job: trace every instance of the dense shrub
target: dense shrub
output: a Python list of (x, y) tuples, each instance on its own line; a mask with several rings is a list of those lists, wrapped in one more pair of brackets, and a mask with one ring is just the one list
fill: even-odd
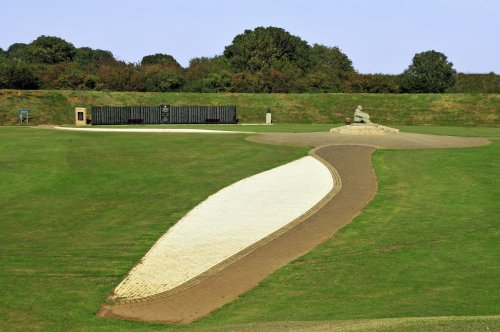
[(222, 72), (220, 73), (210, 73), (204, 77), (194, 81), (187, 89), (192, 92), (204, 92), (202, 93), (211, 92), (228, 92), (232, 91), (232, 78), (229, 72)]
[(146, 89), (145, 75), (135, 65), (122, 62), (118, 62), (113, 64), (106, 64), (99, 67), (96, 74), (99, 76), (102, 89), (117, 91), (145, 91)]
[(184, 77), (174, 72), (159, 72), (149, 76), (146, 80), (146, 91), (157, 92), (168, 92), (179, 91), (184, 86), (185, 82)]
[(0, 60), (0, 88), (13, 89), (38, 89), (40, 86), (40, 81), (33, 73), (25, 63), (19, 62), (11, 62), (3, 60)]
[(398, 78), (396, 75), (374, 74), (360, 74), (356, 73), (351, 75), (344, 85), (343, 89), (345, 92), (362, 93), (396, 93), (400, 92), (400, 88), (398, 84)]
[(496, 93), (500, 93), (500, 76), (492, 72), (487, 74), (468, 74), (458, 73), (456, 77), (456, 85), (446, 90), (446, 92), (481, 92)]
[(342, 90), (343, 79), (336, 75), (332, 75), (332, 74), (322, 70), (315, 70), (310, 72), (304, 77), (300, 83), (304, 90), (308, 92), (341, 92)]
[(195, 58), (191, 60), (189, 66), (185, 72), (185, 76), (187, 80), (187, 85), (185, 88), (186, 91), (197, 92), (225, 92), (232, 91), (232, 68), (230, 62), (223, 56), (216, 56), (212, 58), (203, 57), (199, 58)]

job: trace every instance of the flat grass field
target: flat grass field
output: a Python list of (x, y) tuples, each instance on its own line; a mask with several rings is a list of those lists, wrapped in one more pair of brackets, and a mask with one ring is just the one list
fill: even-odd
[(306, 148), (258, 144), (246, 141), (244, 135), (213, 135), (101, 133), (66, 132), (31, 128), (0, 127), (0, 330), (86, 331), (233, 330), (243, 331), (294, 328), (305, 331), (350, 328), (373, 331), (424, 330), (443, 331), (500, 329), (500, 295), (498, 291), (500, 239), (499, 221), (500, 207), (500, 141), (481, 147), (457, 149), (418, 150), (377, 150), (372, 158), (379, 182), (379, 191), (374, 199), (353, 222), (341, 230), (335, 237), (271, 275), (256, 288), (201, 320), (187, 326), (166, 325), (98, 318), (94, 314), (106, 297), (160, 236), (184, 214), (209, 195), (237, 180), (306, 155)]
[[(218, 130), (248, 132), (290, 132), (294, 133), (307, 132), (327, 132), (332, 128), (341, 126), (344, 124), (286, 124), (260, 125), (242, 125), (238, 124), (234, 125), (231, 124), (211, 125), (144, 125), (140, 126), (136, 125), (127, 125), (89, 126), (89, 128), (122, 128), (145, 129), (152, 128), (175, 129), (195, 129)], [(425, 134), (440, 135), (471, 137), (500, 137), (500, 128), (490, 127), (461, 127), (439, 126), (392, 126), (399, 129), (403, 132), (409, 132)]]

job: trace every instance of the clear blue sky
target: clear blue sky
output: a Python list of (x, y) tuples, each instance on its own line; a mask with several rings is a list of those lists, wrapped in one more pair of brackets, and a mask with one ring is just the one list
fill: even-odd
[(40, 35), (59, 36), (79, 47), (85, 46), (110, 50), (119, 59), (131, 62), (139, 62), (143, 56), (156, 53), (166, 53), (174, 56), (183, 66), (187, 66), (191, 58), (221, 54), (236, 35), (259, 26), (274, 26), (283, 28), (293, 34), (299, 36), (310, 44), (317, 43), (329, 46), (337, 46), (348, 55), (356, 69), (362, 73), (400, 73), (409, 65), (415, 53), (433, 49), (445, 53), (459, 72), (500, 72), (500, 0), (244, 0), (72, 0), (4, 0), (0, 7), (0, 47), (6, 49), (14, 42), (28, 43)]

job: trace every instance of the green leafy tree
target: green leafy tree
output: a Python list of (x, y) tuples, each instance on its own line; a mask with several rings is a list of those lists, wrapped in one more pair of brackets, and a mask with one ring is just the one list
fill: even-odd
[(231, 75), (227, 72), (221, 73), (210, 73), (206, 76), (194, 82), (188, 89), (193, 92), (230, 92), (232, 87), (232, 79)]
[(6, 53), (7, 57), (11, 59), (22, 60), (28, 60), (29, 58), (28, 45), (24, 43), (14, 43), (8, 48)]
[(231, 65), (227, 59), (223, 56), (216, 56), (211, 58), (205, 57), (195, 58), (190, 61), (189, 67), (185, 70), (185, 75), (187, 79), (187, 86), (184, 90), (196, 92), (225, 92), (231, 90), (232, 80), (232, 70)]
[(173, 67), (181, 68), (181, 66), (173, 56), (166, 54), (156, 53), (158, 54), (144, 56), (141, 61), (141, 65), (143, 66), (148, 65), (165, 65)]
[(247, 71), (244, 71), (236, 73), (232, 76), (232, 91), (237, 92), (252, 93), (261, 92), (260, 79), (260, 75), (258, 74)]
[(160, 92), (165, 92), (178, 91), (184, 87), (186, 83), (186, 80), (183, 73), (185, 71), (172, 55), (158, 53), (153, 55), (149, 55), (142, 58), (141, 64), (138, 68), (142, 76), (145, 91)]
[(114, 91), (140, 91), (144, 89), (143, 85), (138, 84), (137, 77), (142, 77), (137, 74), (137, 69), (134, 65), (125, 63), (120, 61), (112, 64), (105, 64), (101, 66), (97, 69), (97, 74), (102, 84), (101, 88), (104, 89)]
[(307, 86), (307, 91), (316, 92), (339, 92), (344, 82), (355, 72), (350, 59), (337, 47), (328, 47), (323, 45), (315, 44), (310, 50), (312, 66), (311, 70), (306, 75), (304, 84)]
[(233, 67), (236, 71), (242, 71), (257, 72), (266, 69), (271, 69), (280, 70), (286, 67), (294, 66), (304, 71), (311, 67), (310, 55), (309, 51), (310, 47), (307, 42), (296, 36), (292, 35), (283, 29), (275, 27), (259, 27), (253, 30), (247, 30), (242, 34), (236, 36), (233, 40), (232, 44), (225, 48), (224, 55), (230, 62)]
[(40, 65), (37, 69), (37, 74), (43, 82), (43, 87), (51, 89), (70, 89), (74, 90), (79, 89), (86, 89), (85, 82), (86, 74), (82, 66), (77, 63), (73, 62), (71, 63), (61, 63), (50, 65)]
[(86, 65), (91, 64), (100, 65), (106, 63), (110, 63), (116, 61), (112, 53), (109, 51), (98, 49), (93, 49), (89, 47), (83, 47), (76, 49), (75, 55), (73, 59), (76, 62)]
[(432, 50), (416, 54), (413, 59), (412, 64), (403, 73), (400, 78), (400, 85), (403, 92), (416, 93), (442, 93), (448, 88), (454, 86), (456, 79), (456, 73), (452, 63), (448, 61), (447, 57), (442, 53)]
[(7, 71), (7, 67), (9, 64), (9, 62), (3, 58), (0, 58), (0, 89), (8, 88), (7, 87), (7, 77), (6, 73)]
[(310, 51), (311, 55), (311, 59), (313, 66), (313, 70), (321, 72), (325, 72), (334, 76), (342, 80), (346, 80), (354, 71), (351, 60), (337, 47), (328, 47), (323, 45), (315, 44)]
[(34, 63), (42, 63), (53, 64), (63, 62), (72, 61), (76, 53), (76, 49), (74, 45), (58, 37), (48, 36), (42, 35), (28, 45), (29, 60)]
[(179, 91), (184, 86), (185, 82), (184, 77), (174, 72), (160, 72), (154, 74), (147, 78), (146, 83), (146, 91), (159, 92), (168, 92)]
[(40, 80), (35, 76), (27, 65), (21, 62), (15, 62), (1, 59), (0, 62), (0, 88), (15, 89), (38, 89), (40, 86)]
[(311, 92), (340, 92), (343, 82), (338, 76), (333, 74), (326, 71), (317, 70), (313, 70), (307, 74), (304, 78), (303, 86), (305, 86), (305, 90)]
[(189, 67), (187, 68), (186, 75), (189, 80), (196, 80), (207, 76), (212, 73), (230, 72), (232, 69), (230, 62), (223, 56), (216, 56), (211, 58), (206, 57), (194, 58), (190, 60)]

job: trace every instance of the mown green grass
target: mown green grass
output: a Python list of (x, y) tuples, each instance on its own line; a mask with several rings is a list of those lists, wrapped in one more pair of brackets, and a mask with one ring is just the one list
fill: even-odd
[[(90, 128), (126, 128), (143, 129), (151, 128), (184, 129), (196, 129), (219, 130), (250, 132), (262, 133), (263, 132), (290, 132), (294, 133), (307, 132), (327, 132), (331, 129), (344, 124), (297, 124), (281, 123), (272, 125), (233, 125), (229, 124), (219, 125), (145, 125), (141, 126), (133, 125), (93, 126)], [(466, 137), (500, 137), (500, 128), (488, 127), (461, 127), (439, 126), (393, 126), (404, 132), (408, 132), (437, 135), (463, 136)]]
[(22, 90), (0, 90), (0, 124), (17, 124), (17, 109), (30, 109), (34, 118), (33, 124), (74, 124), (74, 107), (89, 107), (93, 105), (126, 106), (171, 104), (176, 105), (237, 105), (237, 117), (244, 123), (265, 123), (265, 112), (271, 107), (274, 123), (342, 123), (346, 117), (352, 117), (356, 105), (362, 105), (375, 122), (390, 125), (430, 125), (499, 127), (500, 94), (461, 93), (451, 94), (357, 94), (335, 93), (271, 94), (217, 93), (165, 93), (45, 90), (30, 91)]
[(373, 159), (379, 182), (379, 192), (362, 214), (330, 240), (275, 273), (260, 284), (257, 288), (198, 323), (210, 325), (279, 321), (345, 320), (375, 318), (484, 315), (498, 315), (500, 308), (500, 295), (498, 291), (500, 239), (499, 219), (500, 207), (500, 141), (488, 146), (475, 148), (438, 150), (378, 150)]
[(245, 141), (243, 135), (147, 135), (62, 132), (28, 128), (0, 128), (0, 330), (103, 330), (120, 330), (129, 327), (150, 330), (154, 325), (95, 318), (96, 310), (109, 293), (161, 235), (184, 214), (209, 195), (237, 180), (295, 159), (306, 154), (307, 149), (253, 144)]
[(425, 134), (438, 135), (460, 136), (465, 137), (500, 137), (500, 128), (476, 127), (462, 127), (440, 126), (394, 126), (402, 132), (408, 132)]
[(254, 124), (248, 125), (234, 124), (206, 125), (201, 124), (197, 125), (144, 125), (140, 126), (134, 125), (119, 125), (97, 126), (92, 126), (88, 128), (123, 128), (144, 129), (151, 128), (174, 129), (192, 129), (217, 130), (247, 132), (254, 132), (258, 133), (265, 132), (290, 132), (294, 133), (305, 132), (326, 132), (335, 127), (341, 126), (341, 124), (301, 124), (279, 123), (281, 124), (265, 125)]
[[(500, 300), (498, 292), (499, 212), (499, 141), (484, 147), (461, 149), (376, 151), (374, 163), (379, 181), (379, 193), (363, 213), (331, 240), (267, 278), (257, 288), (205, 318), (186, 327), (95, 318), (95, 311), (109, 293), (159, 236), (191, 208), (213, 192), (239, 179), (304, 155), (307, 149), (256, 144), (245, 141), (243, 135), (181, 135), (77, 133), (25, 128), (0, 128), (0, 290), (0, 326), (5, 330), (78, 330), (82, 331), (153, 330), (221, 330), (255, 324), (279, 328), (295, 325), (294, 321), (321, 321), (371, 319), (394, 317), (467, 316), (498, 314)], [(405, 329), (449, 331), (454, 329), (481, 328), (500, 328), (499, 319), (477, 321), (419, 322), (402, 325)], [(396, 330), (400, 327), (376, 325), (365, 330)]]
[[(315, 332), (325, 331), (342, 332), (350, 331), (363, 332), (372, 332), (376, 331), (393, 332), (407, 331), (412, 332), (430, 331), (434, 332), (481, 331), (496, 331), (500, 324), (500, 316), (465, 316), (443, 317), (415, 317), (403, 318), (347, 320), (323, 321), (297, 321), (275, 322), (264, 322), (225, 326), (224, 330), (235, 332), (274, 331)], [(220, 327), (205, 327), (191, 328), (187, 327), (186, 331), (212, 332), (221, 330)]]

